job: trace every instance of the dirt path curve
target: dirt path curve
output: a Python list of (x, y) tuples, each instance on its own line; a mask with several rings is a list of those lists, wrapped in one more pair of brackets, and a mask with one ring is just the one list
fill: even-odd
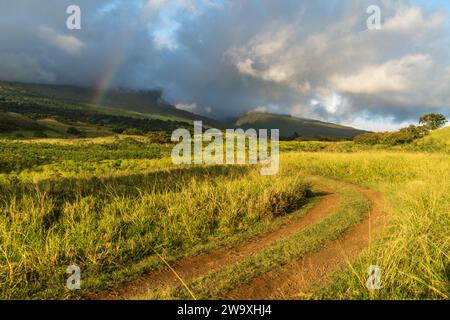
[[(263, 249), (278, 240), (292, 236), (307, 226), (312, 225), (322, 220), (331, 214), (340, 205), (340, 197), (335, 191), (328, 187), (320, 184), (315, 184), (314, 189), (324, 193), (320, 200), (307, 212), (305, 216), (282, 225), (279, 229), (255, 238), (246, 243), (232, 248), (226, 247), (215, 249), (199, 255), (186, 257), (170, 264), (171, 268), (175, 270), (178, 274), (185, 282), (210, 272), (215, 269), (240, 262)], [(166, 268), (149, 274), (124, 286), (115, 289), (114, 291), (107, 294), (88, 297), (92, 299), (127, 299), (142, 295), (168, 286), (176, 284), (179, 280), (175, 274), (168, 268)]]
[(230, 299), (304, 299), (310, 296), (311, 289), (322, 287), (329, 283), (329, 276), (347, 263), (347, 261), (351, 261), (368, 248), (374, 235), (383, 229), (387, 221), (387, 216), (385, 213), (385, 203), (383, 197), (379, 194), (373, 191), (359, 187), (349, 183), (339, 182), (343, 185), (363, 194), (371, 202), (371, 207), (368, 218), (350, 228), (342, 237), (337, 240), (328, 242), (322, 249), (298, 261), (292, 262), (280, 268), (270, 271), (231, 291), (225, 298)]

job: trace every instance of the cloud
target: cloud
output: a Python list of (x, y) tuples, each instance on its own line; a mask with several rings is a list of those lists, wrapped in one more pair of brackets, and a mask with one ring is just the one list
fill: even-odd
[(284, 26), (273, 26), (268, 30), (258, 34), (253, 38), (245, 46), (232, 48), (226, 52), (240, 73), (244, 75), (248, 75), (261, 80), (281, 83), (288, 81), (293, 74), (293, 70), (290, 69), (289, 64), (279, 59), (273, 59), (277, 56), (281, 56), (288, 42), (294, 33), (292, 26), (286, 25)]
[(176, 109), (192, 112), (194, 112), (198, 111), (198, 107), (195, 103), (189, 104), (180, 104), (180, 103), (175, 105)]
[(163, 32), (161, 33), (155, 32), (153, 35), (153, 41), (155, 45), (155, 47), (159, 50), (165, 50), (163, 49), (171, 50), (175, 50), (178, 48), (178, 44), (173, 40), (169, 34)]
[(373, 116), (362, 115), (353, 119), (346, 124), (356, 128), (363, 128), (368, 131), (395, 131), (401, 128), (409, 126), (411, 123), (407, 121), (403, 121), (401, 122), (395, 121), (395, 118), (391, 116), (374, 118)]
[(422, 77), (424, 72), (428, 72), (433, 63), (431, 57), (427, 55), (417, 54), (415, 55), (410, 55), (397, 59), (391, 60), (376, 66), (368, 66), (359, 72), (353, 75), (345, 76), (338, 75), (332, 76), (331, 81), (332, 84), (338, 91), (359, 94), (373, 94), (393, 92), (397, 92), (408, 93), (417, 83), (417, 79)]
[(199, 9), (194, 3), (193, 1), (187, 0), (182, 0), (181, 3), (181, 5), (182, 9), (189, 13), (193, 15), (198, 15), (201, 13)]
[(383, 30), (389, 31), (400, 32), (419, 32), (425, 30), (439, 28), (437, 27), (441, 26), (445, 19), (445, 15), (440, 12), (435, 12), (431, 14), (427, 17), (424, 17), (423, 12), (421, 8), (416, 6), (410, 7), (403, 7), (398, 10), (394, 16), (387, 19), (383, 26)]
[(144, 11), (147, 13), (157, 11), (163, 8), (167, 5), (168, 1), (166, 0), (148, 0), (144, 8)]
[[(237, 116), (260, 106), (271, 112), (277, 112), (347, 124), (366, 124), (372, 120), (388, 128), (417, 119), (423, 112), (440, 112), (450, 115), (450, 34), (449, 11), (443, 6), (420, 6), (416, 0), (282, 1), (271, 0), (249, 1), (194, 0), (78, 0), (82, 13), (82, 30), (70, 31), (65, 27), (66, 9), (72, 1), (64, 0), (53, 3), (19, 0), (0, 5), (0, 79), (34, 82), (48, 82), (95, 86), (104, 74), (111, 74), (111, 86), (139, 88), (164, 87), (164, 98), (181, 109), (203, 113), (221, 119)], [(381, 30), (366, 31), (367, 7), (372, 4), (380, 5), (383, 24)]]
[(71, 55), (79, 55), (84, 46), (84, 43), (74, 36), (70, 36), (59, 34), (52, 29), (47, 27), (41, 26), (39, 29), (39, 34), (43, 40), (45, 42), (61, 50), (62, 50)]
[(268, 107), (263, 106), (260, 106), (256, 107), (248, 111), (248, 113), (267, 113), (268, 111)]
[(175, 105), (176, 110), (177, 109), (182, 110), (199, 114), (207, 114), (211, 113), (212, 110), (211, 107), (207, 106), (205, 107), (201, 107), (199, 106), (195, 103), (187, 104), (179, 103)]

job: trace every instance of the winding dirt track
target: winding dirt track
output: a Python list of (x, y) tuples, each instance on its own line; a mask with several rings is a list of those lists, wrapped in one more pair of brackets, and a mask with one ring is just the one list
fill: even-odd
[[(386, 216), (384, 212), (384, 200), (382, 196), (370, 190), (362, 188), (352, 184), (336, 181), (340, 185), (350, 188), (364, 195), (370, 202), (371, 207), (368, 218), (350, 228), (340, 239), (326, 243), (324, 247), (318, 251), (310, 254), (301, 260), (290, 263), (253, 279), (248, 283), (234, 289), (223, 298), (230, 299), (289, 299), (308, 298), (308, 293), (313, 288), (324, 286), (328, 283), (330, 275), (350, 261), (354, 259), (362, 252), (369, 247), (372, 236), (380, 231), (386, 223)], [(145, 276), (128, 284), (118, 287), (110, 293), (88, 297), (92, 299), (128, 299), (141, 296), (151, 292), (179, 283), (179, 277), (185, 282), (223, 267), (237, 263), (242, 261), (279, 240), (290, 237), (306, 227), (321, 221), (332, 214), (339, 206), (341, 199), (335, 191), (324, 185), (316, 184), (313, 188), (325, 194), (321, 198), (307, 213), (304, 217), (288, 222), (275, 231), (257, 237), (241, 245), (215, 249), (198, 255), (186, 257), (170, 264), (172, 269), (168, 268), (152, 272)]]
[(370, 242), (375, 233), (378, 233), (385, 226), (387, 217), (384, 210), (384, 198), (376, 192), (347, 183), (339, 182), (356, 191), (361, 193), (370, 201), (371, 205), (368, 218), (350, 228), (340, 239), (328, 242), (320, 251), (311, 254), (299, 261), (295, 261), (275, 270), (266, 273), (259, 277), (255, 278), (248, 283), (235, 289), (226, 296), (227, 299), (300, 299), (309, 298), (308, 294), (312, 289), (325, 286), (329, 281), (329, 276), (350, 261), (354, 259), (362, 252), (370, 246)]
[[(275, 231), (257, 237), (244, 244), (233, 247), (225, 247), (212, 250), (202, 254), (186, 257), (170, 264), (171, 266), (184, 281), (188, 281), (222, 267), (240, 262), (252, 255), (267, 247), (276, 241), (282, 239), (289, 237), (295, 234), (305, 227), (312, 225), (322, 220), (333, 213), (340, 203), (340, 197), (331, 188), (319, 184), (315, 184), (314, 189), (322, 193), (321, 199), (310, 209), (304, 217), (288, 222)], [(95, 299), (127, 299), (146, 294), (147, 293), (153, 291), (179, 283), (179, 280), (172, 270), (166, 269), (155, 271), (137, 280), (118, 288), (111, 292), (105, 295), (93, 296), (88, 298)]]

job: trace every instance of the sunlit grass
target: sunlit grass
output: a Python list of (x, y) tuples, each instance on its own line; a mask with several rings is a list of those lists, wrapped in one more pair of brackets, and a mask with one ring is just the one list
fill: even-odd
[(216, 241), (241, 233), (258, 224), (277, 218), (295, 210), (304, 204), (309, 194), (309, 186), (300, 175), (279, 176), (275, 178), (260, 175), (257, 169), (242, 167), (217, 167), (193, 168), (167, 173), (161, 173), (87, 180), (50, 181), (35, 185), (20, 182), (4, 185), (0, 205), (0, 241), (2, 245), (0, 253), (0, 297), (6, 298), (65, 295), (65, 267), (77, 263), (83, 271), (83, 278), (100, 277), (118, 270), (129, 264), (159, 253), (172, 257), (191, 250), (199, 244)]
[[(443, 129), (409, 146), (394, 148), (360, 147), (351, 142), (281, 142), (281, 173), (274, 177), (261, 177), (257, 169), (243, 166), (215, 167), (174, 166), (169, 156), (170, 146), (154, 144), (145, 137), (106, 137), (89, 139), (45, 139), (22, 142), (0, 141), (0, 264), (0, 298), (70, 297), (64, 288), (67, 265), (75, 263), (82, 267), (88, 290), (96, 290), (161, 266), (161, 262), (153, 253), (158, 252), (170, 260), (206, 247), (211, 248), (231, 239), (236, 239), (262, 225), (276, 227), (277, 216), (285, 216), (304, 202), (308, 185), (302, 177), (311, 174), (344, 180), (377, 190), (386, 197), (390, 219), (388, 228), (362, 257), (345, 270), (338, 273), (332, 286), (316, 293), (316, 298), (434, 298), (449, 299), (450, 187), (450, 156), (441, 148), (446, 142), (448, 129)], [(211, 297), (228, 290), (232, 283), (243, 281), (277, 266), (278, 251), (264, 251), (258, 261), (273, 261), (264, 269), (231, 266), (219, 272), (216, 278), (203, 278), (194, 283), (201, 297)], [(365, 288), (366, 268), (374, 263), (382, 269), (382, 290), (370, 292)], [(311, 229), (318, 232), (310, 237), (326, 236), (318, 229)], [(210, 292), (203, 287), (216, 285)]]
[[(329, 298), (390, 298), (394, 299), (409, 298), (449, 298), (450, 206), (450, 156), (443, 154), (434, 154), (426, 153), (416, 154), (385, 152), (367, 152), (347, 154), (291, 154), (284, 157), (284, 165), (297, 168), (305, 172), (332, 177), (364, 185), (380, 191), (389, 201), (390, 224), (384, 235), (373, 245), (365, 256), (353, 265), (353, 272), (351, 268), (337, 276), (337, 284), (318, 296)], [(367, 279), (366, 269), (371, 265), (379, 265), (382, 271), (382, 290), (369, 292), (359, 278)]]

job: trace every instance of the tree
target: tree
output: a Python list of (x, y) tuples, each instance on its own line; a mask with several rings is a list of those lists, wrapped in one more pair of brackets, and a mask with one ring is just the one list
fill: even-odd
[(428, 130), (434, 130), (444, 126), (447, 121), (444, 115), (440, 114), (439, 114), (429, 113), (431, 114), (426, 114), (421, 117), (420, 116), (419, 123), (424, 125)]

